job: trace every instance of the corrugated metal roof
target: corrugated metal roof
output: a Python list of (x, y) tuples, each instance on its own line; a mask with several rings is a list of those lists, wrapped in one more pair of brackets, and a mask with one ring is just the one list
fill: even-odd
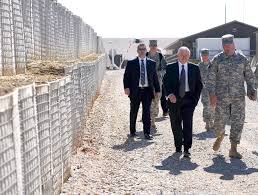
[(166, 49), (166, 50), (171, 48), (173, 46), (180, 41), (182, 41), (193, 38), (193, 37), (206, 33), (210, 31), (213, 31), (219, 28), (223, 28), (225, 26), (230, 25), (234, 23), (235, 23), (247, 26), (247, 27), (256, 29), (257, 30), (254, 30), (258, 32), (258, 28), (254, 26), (241, 22), (240, 22), (236, 20), (229, 22), (215, 27), (201, 32), (195, 34), (179, 39), (178, 40), (173, 42), (164, 48)]

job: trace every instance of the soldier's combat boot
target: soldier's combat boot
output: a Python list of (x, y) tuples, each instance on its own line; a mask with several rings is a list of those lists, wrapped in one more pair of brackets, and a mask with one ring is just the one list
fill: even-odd
[(205, 128), (208, 132), (209, 130), (209, 124), (210, 123), (206, 122)]
[(210, 130), (214, 130), (214, 122), (213, 121), (209, 121), (209, 124)]
[(218, 151), (220, 147), (222, 141), (223, 141), (225, 134), (224, 136), (224, 132), (222, 133), (218, 136), (217, 137), (217, 138), (213, 146), (213, 149), (214, 151)]
[(212, 121), (208, 121), (207, 123), (206, 121), (206, 125), (205, 128), (207, 131), (211, 131), (213, 128), (213, 122)]
[(232, 158), (242, 159), (242, 155), (238, 152), (237, 151), (237, 144), (233, 143), (231, 143), (231, 149), (229, 151), (229, 157)]

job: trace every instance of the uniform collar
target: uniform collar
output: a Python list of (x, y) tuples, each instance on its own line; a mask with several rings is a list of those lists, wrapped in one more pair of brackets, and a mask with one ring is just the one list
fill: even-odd
[(149, 50), (149, 56), (154, 57), (158, 55), (158, 52), (155, 52), (153, 55)]

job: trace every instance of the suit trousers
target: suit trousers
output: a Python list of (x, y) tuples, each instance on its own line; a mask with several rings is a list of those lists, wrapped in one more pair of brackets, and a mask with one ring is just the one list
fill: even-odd
[(142, 102), (142, 117), (144, 134), (150, 134), (151, 119), (150, 118), (150, 110), (152, 101), (152, 97), (153, 97), (149, 89), (145, 88), (139, 88), (139, 92), (137, 97), (131, 98), (130, 99), (130, 133), (135, 133), (136, 131), (136, 123), (139, 107)]
[(169, 111), (171, 126), (174, 137), (174, 143), (176, 148), (181, 149), (183, 145), (185, 151), (189, 150), (192, 146), (192, 135), (193, 129), (192, 131), (193, 125), (193, 114), (196, 106), (194, 100), (190, 95), (189, 93), (185, 93), (187, 94), (182, 98), (177, 98), (177, 102), (175, 103), (171, 103), (169, 99), (168, 102)]

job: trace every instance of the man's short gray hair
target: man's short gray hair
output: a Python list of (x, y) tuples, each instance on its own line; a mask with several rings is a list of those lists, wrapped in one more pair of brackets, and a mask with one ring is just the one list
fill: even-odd
[(183, 51), (189, 52), (188, 53), (190, 56), (191, 54), (190, 49), (188, 47), (184, 46), (183, 46), (179, 48), (177, 54), (178, 54)]

